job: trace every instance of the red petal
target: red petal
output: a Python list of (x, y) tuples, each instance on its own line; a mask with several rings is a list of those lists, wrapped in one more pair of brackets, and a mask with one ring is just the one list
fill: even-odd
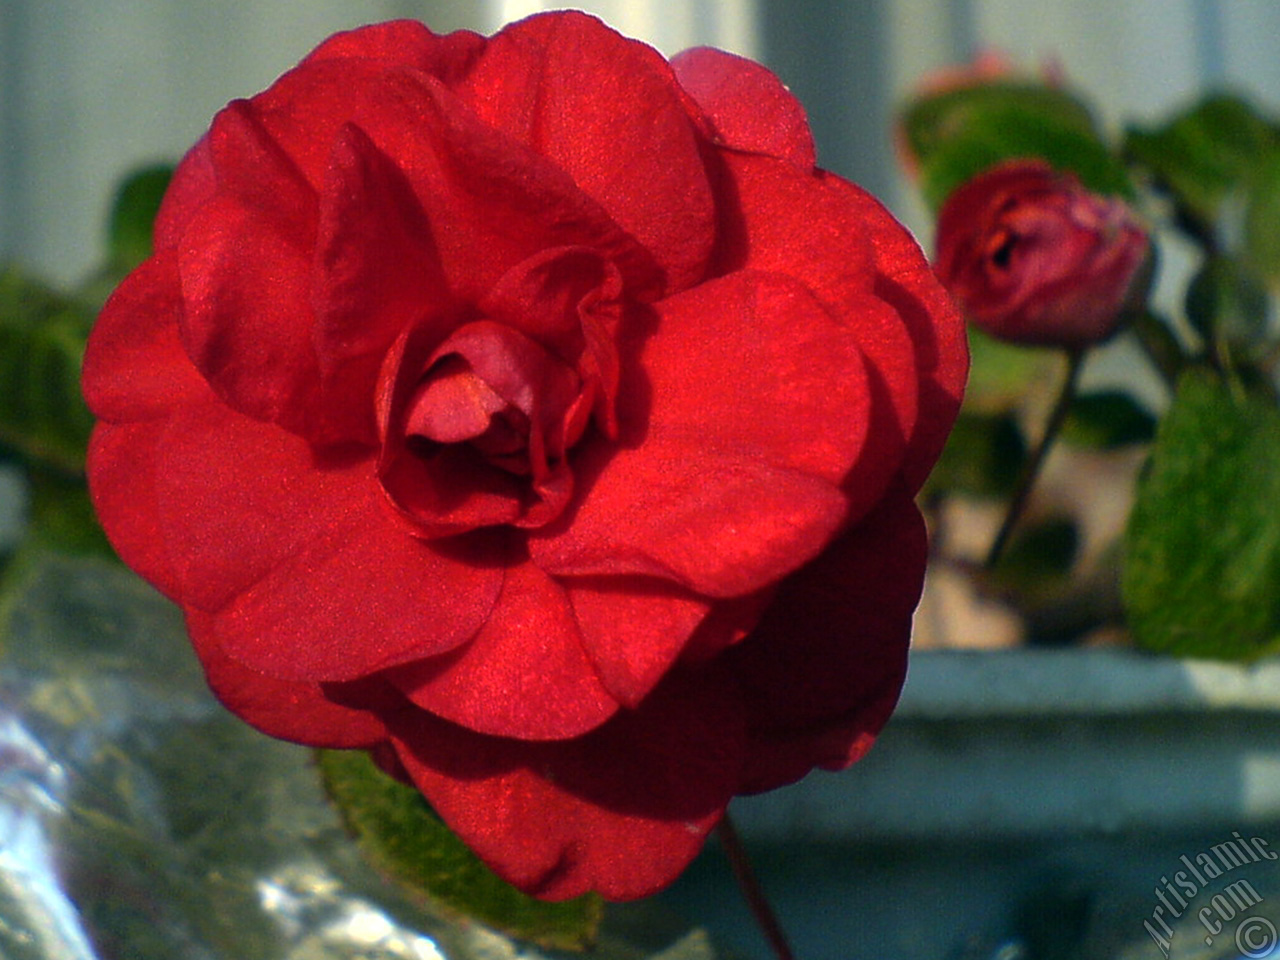
[(716, 186), (722, 198), (719, 248), (714, 268), (717, 273), (750, 268), (784, 273), (804, 281), (839, 318), (856, 326), (857, 311), (846, 306), (851, 297), (872, 293), (877, 274), (874, 261), (874, 231), (881, 229), (880, 217), (869, 218), (833, 185), (844, 182), (820, 171), (801, 171), (772, 157), (721, 150), (715, 158)]
[(475, 639), (451, 654), (395, 669), (387, 676), (417, 704), (437, 715), (479, 733), (530, 740), (563, 739), (578, 736), (602, 724), (619, 706), (601, 685), (583, 649), (574, 613), (562, 588), (528, 561), (510, 566), (496, 607)]
[(428, 368), (433, 340), (410, 335), (415, 331), (406, 329), (385, 357), (378, 389), (378, 422), (382, 445), (376, 473), (389, 501), (415, 535), (431, 538), (451, 536), (485, 526), (495, 526), (515, 522), (524, 512), (528, 481), (490, 464), (478, 451), (465, 444), (444, 445), (425, 456), (408, 448), (405, 418), (412, 396), (417, 391), (422, 371)]
[(315, 231), (316, 198), (290, 161), (264, 130), (247, 103), (238, 101), (218, 115), (208, 137), (219, 186), (218, 195), (202, 207), (186, 229), (178, 254), (184, 299), (182, 334), (188, 353), (215, 390), (231, 407), (255, 418), (278, 422), (297, 433), (310, 430), (317, 410), (318, 372), (312, 339), (311, 280)]
[(635, 577), (592, 579), (570, 579), (564, 584), (589, 657), (609, 694), (624, 705), (633, 709), (653, 689), (680, 655), (693, 632), (706, 617), (711, 603), (664, 582)]
[(199, 208), (213, 196), (216, 189), (216, 179), (207, 136), (200, 139), (183, 158), (176, 168), (167, 189), (156, 218), (153, 231), (154, 249), (157, 253), (169, 251), (177, 247), (188, 224)]
[(459, 31), (444, 35), (436, 35), (419, 21), (404, 19), (369, 25), (336, 34), (327, 39), (302, 61), (302, 65), (311, 65), (326, 60), (369, 59), (384, 61), (387, 66), (405, 65), (425, 70), (447, 82), (465, 73), (486, 44), (485, 38), (469, 31)]
[(385, 726), (373, 710), (345, 704), (353, 702), (367, 703), (370, 707), (398, 702), (398, 694), (382, 680), (359, 681), (355, 683), (334, 685), (282, 680), (255, 671), (226, 655), (216, 641), (213, 616), (189, 609), (186, 618), (188, 633), (204, 668), (209, 685), (224, 706), (261, 731), (271, 736), (312, 746), (337, 749), (370, 747), (388, 738)]
[(419, 456), (404, 450), (381, 467), (379, 477), (388, 498), (413, 534), (430, 539), (453, 536), (480, 528), (516, 523), (528, 509), (528, 482), (488, 463), (480, 453), (466, 445), (446, 445), (429, 456)]
[(423, 75), (400, 72), (385, 75), (350, 117), (405, 174), (427, 215), (446, 278), (459, 299), (477, 304), (510, 268), (549, 248), (586, 245), (614, 263), (634, 290), (651, 287), (654, 271), (651, 256), (641, 248), (562, 170), (513, 139), (484, 124), (440, 84)]
[(497, 394), (462, 360), (456, 357), (443, 357), (428, 380), (420, 384), (408, 407), (405, 420), (406, 434), (448, 444), (475, 439), (489, 429), (493, 416), (507, 408), (507, 402)]
[(459, 328), (436, 351), (436, 358), (456, 355), (464, 359), (477, 376), (508, 404), (519, 409), (546, 432), (550, 432), (561, 420), (577, 394), (579, 382), (575, 372), (537, 341), (510, 327), (487, 320), (479, 320)]
[(842, 718), (834, 718), (807, 730), (777, 730), (757, 733), (752, 736), (748, 750), (749, 760), (739, 794), (750, 794), (766, 792), (801, 780), (816, 768), (832, 771), (843, 770), (860, 760), (869, 752), (897, 703), (903, 682), (903, 675), (887, 676), (879, 695), (872, 693), (865, 704)]
[(169, 555), (159, 516), (155, 479), (155, 464), (163, 423), (146, 422), (122, 425), (99, 423), (92, 433), (88, 450), (86, 470), (94, 509), (114, 549), (126, 564), (171, 599), (181, 601), (182, 580)]
[(486, 293), (479, 305), (481, 315), (511, 327), (543, 343), (569, 362), (575, 361), (584, 349), (583, 318), (595, 318), (612, 333), (616, 333), (617, 307), (622, 285), (615, 267), (597, 251), (587, 247), (566, 247), (543, 250), (515, 266)]
[(377, 101), (388, 77), (406, 73), (427, 78), (414, 63), (419, 52), (411, 46), (405, 52), (409, 63), (398, 66), (376, 56), (312, 56), (279, 78), (266, 90), (252, 98), (252, 107), (263, 127), (288, 155), (307, 182), (318, 192), (322, 190), (328, 177), (333, 146), (348, 123), (358, 122), (357, 115), (371, 99)]
[(490, 559), (453, 558), (404, 533), (402, 527), (381, 516), (381, 505), (374, 504), (347, 527), (308, 545), (217, 614), (218, 639), (228, 654), (255, 669), (287, 679), (338, 681), (356, 679), (384, 668), (450, 650), (474, 635), (492, 608), (500, 572), (486, 565)]
[(641, 574), (674, 580), (698, 592), (717, 597), (736, 596), (770, 584), (817, 554), (844, 520), (848, 501), (837, 489), (865, 444), (870, 399), (860, 352), (849, 333), (836, 324), (801, 284), (778, 276), (740, 273), (708, 283), (662, 303), (660, 326), (644, 345), (640, 364), (650, 382), (624, 386), (622, 449), (584, 449), (574, 464), (586, 494), (569, 525), (533, 535), (529, 545), (536, 562), (554, 575)]
[(424, 713), (396, 716), (393, 740), (410, 775), (436, 811), (502, 878), (546, 900), (566, 899), (594, 889), (611, 901), (649, 896), (673, 881), (700, 849), (708, 832), (718, 822), (741, 773), (744, 725), (734, 691), (709, 679), (671, 678), (635, 712), (625, 711), (592, 733), (568, 742), (532, 744), (484, 737), (437, 720)]
[[(857, 516), (873, 506), (898, 469), (919, 416), (918, 347), (913, 341), (913, 324), (879, 295), (882, 278), (875, 262), (877, 246), (896, 237), (902, 229), (878, 208), (868, 208), (847, 184), (828, 174), (801, 173), (768, 157), (726, 154), (722, 159), (726, 186), (742, 215), (725, 223), (719, 270), (753, 268), (780, 272), (802, 280), (822, 303), (857, 339), (867, 362), (873, 396), (869, 434), (877, 439), (850, 477), (851, 514)], [(911, 264), (921, 263), (918, 250)]]
[(484, 120), (552, 161), (656, 257), (666, 276), (666, 291), (682, 290), (704, 277), (715, 230), (713, 201), (683, 94), (668, 64), (650, 47), (623, 37), (593, 18), (576, 12), (556, 12), (519, 21), (493, 37), (480, 60), (457, 91)]
[[(479, 526), (515, 522), (522, 526), (543, 526), (561, 513), (573, 493), (573, 476), (565, 461), (563, 445), (575, 421), (580, 435), (583, 417), (575, 417), (581, 384), (575, 371), (536, 341), (511, 328), (486, 319), (461, 326), (425, 360), (413, 336), (403, 336), (388, 355), (379, 392), (379, 426), (385, 439), (378, 473), (393, 503), (427, 537), (439, 537)], [(444, 443), (425, 450), (412, 447), (405, 439), (409, 434)], [(475, 434), (487, 416), (493, 429)], [(463, 447), (446, 441), (475, 438)]]
[(811, 172), (816, 164), (815, 146), (804, 109), (798, 100), (773, 73), (753, 61), (714, 48), (700, 47), (681, 52), (670, 62), (679, 81), (710, 120), (715, 132), (717, 144), (737, 150), (766, 154), (786, 161), (806, 173)]
[(456, 311), (443, 276), (425, 217), (403, 175), (358, 127), (346, 126), (336, 143), (328, 181), (321, 200), (314, 297), (317, 321), (314, 336), (330, 433), (372, 443), (376, 435), (374, 400), (381, 360), (402, 330), (412, 325), (438, 324), (443, 335)]
[(369, 461), (318, 463), (307, 443), (277, 428), (239, 417), (221, 407), (185, 409), (171, 419), (162, 442), (155, 472), (162, 527), (187, 605), (215, 613), (219, 642), (227, 654), (258, 671), (286, 679), (349, 680), (393, 664), (451, 649), (475, 634), (493, 607), (503, 578), (486, 541), (474, 539), (454, 545), (450, 555), (407, 535), (386, 509)]
[(727, 648), (743, 640), (755, 626), (776, 592), (777, 584), (768, 587), (743, 596), (717, 602), (706, 619), (695, 630), (681, 654), (681, 662), (688, 664), (704, 664), (717, 656)]
[(910, 435), (902, 470), (911, 489), (918, 490), (931, 471), (950, 432), (962, 398), (968, 372), (969, 358), (965, 323), (954, 302), (936, 278), (914, 238), (870, 194), (833, 176), (829, 184), (872, 228), (873, 254), (878, 275), (874, 293), (897, 311), (914, 344), (918, 386), (918, 415)]
[(842, 755), (855, 760), (888, 717), (904, 679), (912, 615), (920, 595), (927, 552), (927, 541), (922, 520), (907, 490), (900, 482), (862, 523), (835, 541), (819, 558), (782, 583), (774, 601), (750, 636), (723, 655), (720, 662), (733, 672), (746, 694), (753, 740), (768, 744), (791, 743), (790, 749), (769, 749), (751, 757), (745, 790), (767, 789), (798, 778), (815, 765), (832, 765)]
[[(615, 266), (592, 249), (580, 247), (545, 250), (512, 268), (480, 301), (481, 314), (522, 331), (555, 351), (561, 358), (577, 368), (584, 382), (597, 384), (596, 416), (606, 433), (612, 434), (617, 425), (614, 406), (620, 375), (616, 343), (622, 319), (622, 281)], [(559, 447), (566, 450), (578, 437), (569, 433)]]
[(90, 335), (83, 363), (82, 386), (87, 403), (98, 418), (110, 421), (125, 422), (165, 417), (175, 405), (212, 401), (213, 394), (184, 351), (177, 329), (181, 308), (176, 256), (165, 252), (146, 261), (125, 280), (110, 297)]
[(176, 411), (164, 431), (157, 453), (156, 476), (162, 527), (173, 546), (175, 562), (184, 582), (190, 582), (189, 603), (209, 611), (219, 610), (317, 538), (363, 507), (371, 495), (362, 489), (361, 464), (331, 469), (317, 469), (307, 443), (277, 428), (245, 418), (216, 404)]

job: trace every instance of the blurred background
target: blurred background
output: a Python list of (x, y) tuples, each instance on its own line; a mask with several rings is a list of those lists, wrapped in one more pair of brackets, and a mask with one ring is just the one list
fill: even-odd
[[(915, 226), (925, 221), (896, 173), (889, 130), (893, 110), (921, 74), (995, 47), (1025, 65), (1055, 64), (1112, 119), (1154, 120), (1208, 85), (1230, 85), (1267, 100), (1280, 100), (1280, 5), (1271, 0), (1070, 0), (1046, 5), (997, 0), (598, 0), (582, 5), (630, 35), (647, 40), (668, 54), (695, 44), (712, 44), (764, 61), (794, 89), (810, 112), (823, 165), (866, 186)], [(166, 0), (0, 0), (0, 260), (18, 260), (56, 282), (79, 281), (97, 256), (112, 185), (131, 166), (180, 156), (227, 100), (259, 91), (329, 33), (376, 19), (418, 17), (441, 32), (465, 27), (487, 33), (510, 20), (557, 4), (537, 0), (245, 0), (191, 3)]]
[[(992, 653), (980, 664), (963, 656), (916, 654), (903, 706), (870, 758), (844, 777), (815, 776), (795, 788), (739, 804), (737, 815), (802, 957), (1015, 960), (1155, 956), (1163, 951), (1144, 929), (1168, 872), (1239, 830), (1280, 847), (1280, 671), (1132, 660), (1119, 652)], [(1026, 68), (1058, 71), (1112, 123), (1156, 123), (1209, 89), (1231, 88), (1273, 108), (1280, 105), (1280, 2), (1271, 0), (886, 0), (597, 0), (581, 6), (668, 54), (699, 43), (719, 46), (760, 60), (781, 76), (808, 108), (822, 164), (876, 193), (927, 242), (928, 214), (899, 169), (891, 127), (895, 111), (923, 75), (995, 48)], [(483, 31), (556, 4), (525, 0), (0, 0), (0, 263), (15, 263), (58, 286), (80, 283), (101, 258), (108, 205), (121, 176), (140, 165), (177, 159), (228, 100), (258, 92), (330, 33), (376, 20), (413, 16), (441, 32), (464, 28)], [(663, 900), (749, 958), (765, 956), (714, 847)], [(1227, 935), (1214, 945), (1191, 928), (1180, 935), (1172, 956), (1237, 960)], [(0, 472), (0, 533), (14, 524), (17, 479)], [(1269, 864), (1253, 864), (1246, 876), (1280, 904), (1280, 878)], [(1268, 900), (1259, 910), (1280, 922), (1280, 909)]]

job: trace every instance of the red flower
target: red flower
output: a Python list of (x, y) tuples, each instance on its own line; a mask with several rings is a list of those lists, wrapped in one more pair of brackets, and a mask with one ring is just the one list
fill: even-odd
[(1124, 201), (1088, 192), (1073, 175), (1057, 172), (1040, 160), (1017, 160), (1001, 164), (968, 181), (949, 196), (938, 217), (936, 270), (940, 279), (957, 298), (974, 324), (992, 335), (1013, 342), (1079, 348), (1105, 340), (1116, 331), (1136, 296), (1146, 292), (1140, 279), (1148, 251), (1147, 236)]
[(213, 689), (228, 707), (268, 734), (313, 745), (369, 749), (418, 786), (438, 812), (506, 879), (549, 899), (595, 889), (616, 900), (647, 895), (674, 879), (734, 796), (849, 764), (865, 751), (897, 699), (924, 559), (923, 529), (911, 498), (934, 461), (958, 405), (966, 363), (959, 323), (908, 234), (866, 193), (818, 169), (802, 108), (764, 68), (712, 49), (687, 52), (672, 64), (583, 14), (557, 13), (527, 19), (488, 39), (399, 21), (336, 35), (258, 97), (230, 104), (180, 165), (156, 224), (156, 251), (111, 298), (89, 343), (83, 383), (98, 418), (88, 466), (97, 510), (121, 556), (180, 605)]

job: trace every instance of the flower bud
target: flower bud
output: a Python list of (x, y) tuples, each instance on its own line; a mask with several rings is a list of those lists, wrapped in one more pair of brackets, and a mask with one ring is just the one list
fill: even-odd
[(977, 327), (998, 338), (1017, 343), (1081, 348), (1109, 338), (1145, 294), (1149, 242), (1131, 209), (1121, 199), (1090, 193), (1072, 174), (1057, 172), (1041, 160), (1015, 160), (996, 166), (965, 183), (950, 195), (939, 214), (935, 271)]

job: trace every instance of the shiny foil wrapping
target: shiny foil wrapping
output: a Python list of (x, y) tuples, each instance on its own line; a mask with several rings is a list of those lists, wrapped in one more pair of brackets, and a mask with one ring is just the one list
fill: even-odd
[[(364, 862), (322, 789), (310, 750), (264, 737), (225, 712), (210, 695), (186, 641), (179, 612), (135, 577), (111, 562), (45, 556), (8, 573), (19, 582), (0, 611), (0, 955), (8, 960), (150, 960), (240, 958), (247, 960), (536, 960), (550, 956), (469, 921), (444, 915), (394, 887)], [(704, 938), (694, 933), (661, 953), (670, 960), (712, 957)], [(625, 958), (654, 956), (649, 952), (610, 943), (596, 956)]]

